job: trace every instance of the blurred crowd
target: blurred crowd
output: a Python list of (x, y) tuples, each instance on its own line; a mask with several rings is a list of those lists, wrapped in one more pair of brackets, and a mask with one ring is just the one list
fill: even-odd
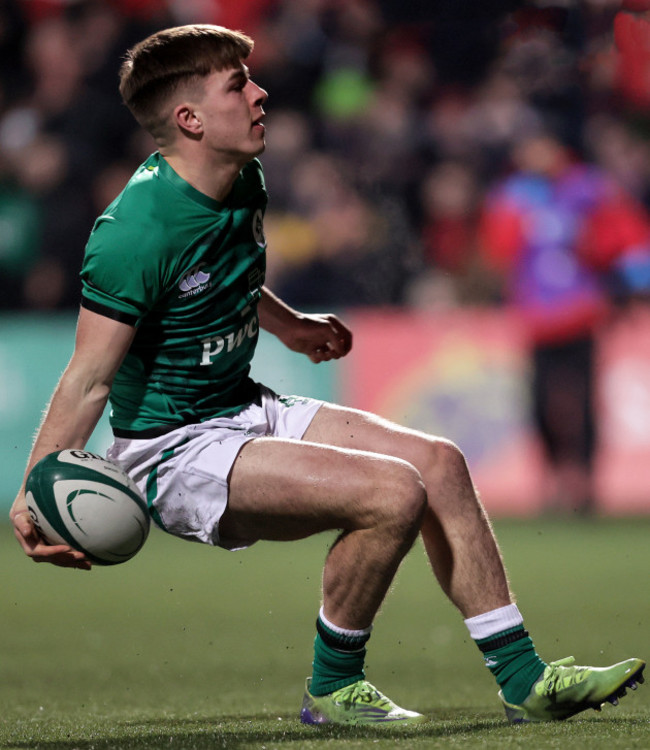
[[(154, 147), (118, 99), (117, 74), (124, 49), (159, 28), (191, 22), (212, 22), (244, 30), (257, 40), (250, 66), (254, 79), (269, 91), (266, 151), (262, 158), (271, 200), (265, 227), (270, 244), (268, 284), (290, 303), (300, 307), (390, 305), (424, 308), (516, 300), (522, 292), (518, 255), (541, 238), (548, 247), (530, 273), (558, 275), (587, 233), (607, 246), (590, 253), (590, 269), (618, 292), (646, 293), (650, 287), (647, 210), (650, 205), (650, 94), (631, 84), (632, 76), (613, 38), (618, 0), (561, 0), (557, 2), (502, 0), (231, 0), (3, 0), (0, 10), (0, 309), (54, 310), (78, 306), (77, 272), (92, 223)], [(582, 169), (570, 211), (541, 198), (543, 190), (553, 191), (561, 152), (563, 166)], [(533, 208), (542, 211), (537, 238), (525, 237)], [(537, 179), (511, 183), (517, 171)], [(597, 216), (601, 224), (584, 228), (580, 222)], [(627, 59), (639, 69), (639, 54)]]

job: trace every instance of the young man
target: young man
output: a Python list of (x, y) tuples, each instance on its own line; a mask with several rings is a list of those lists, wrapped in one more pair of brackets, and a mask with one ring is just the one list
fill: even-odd
[[(148, 500), (154, 520), (171, 534), (231, 549), (244, 547), (258, 540), (293, 540), (331, 529), (342, 531), (326, 559), (322, 582), (323, 604), (318, 616), (312, 677), (308, 680), (300, 719), (306, 723), (405, 724), (423, 721), (425, 717), (397, 706), (364, 679), (365, 648), (374, 618), (403, 557), (421, 533), (435, 576), (461, 613), (497, 682), (510, 721), (558, 720), (615, 698), (641, 679), (644, 663), (637, 658), (603, 669), (569, 666), (571, 660), (546, 665), (537, 655), (511, 595), (497, 545), (459, 449), (446, 440), (408, 430), (365, 413), (305, 398), (281, 397), (248, 378), (259, 325), (316, 363), (345, 356), (353, 345), (350, 330), (334, 315), (303, 315), (286, 306), (264, 286), (264, 213), (266, 197), (258, 156), (264, 148), (263, 106), (268, 95), (251, 80), (245, 62), (254, 45), (247, 36), (218, 27), (197, 25), (163, 30), (132, 48), (122, 69), (120, 91), (135, 117), (154, 137), (159, 149), (137, 171), (123, 192), (95, 223), (82, 268), (83, 294), (74, 353), (55, 393), (36, 439), (28, 467), (53, 450), (84, 447), (110, 395), (115, 440), (108, 454), (131, 474)], [(35, 560), (89, 570), (89, 561), (65, 546), (46, 546), (34, 531), (21, 490), (10, 514), (23, 550)]]

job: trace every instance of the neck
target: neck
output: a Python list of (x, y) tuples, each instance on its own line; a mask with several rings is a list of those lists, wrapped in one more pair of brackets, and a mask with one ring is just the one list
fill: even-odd
[(185, 157), (181, 154), (172, 152), (166, 153), (164, 149), (160, 149), (161, 154), (177, 174), (196, 189), (214, 199), (221, 202), (227, 198), (238, 175), (243, 165), (236, 163), (212, 163), (207, 159), (198, 160)]

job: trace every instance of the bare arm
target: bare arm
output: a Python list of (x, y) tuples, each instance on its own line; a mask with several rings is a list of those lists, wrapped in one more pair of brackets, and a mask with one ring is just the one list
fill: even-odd
[(263, 287), (261, 300), (258, 306), (261, 327), (279, 338), (289, 349), (306, 355), (315, 363), (337, 359), (348, 354), (352, 346), (352, 333), (338, 317), (332, 314), (304, 314), (292, 309), (265, 287)]
[[(104, 409), (114, 377), (133, 339), (135, 328), (81, 308), (79, 316), (74, 353), (56, 388), (34, 443), (25, 474), (25, 479), (36, 462), (49, 453), (66, 448), (84, 448)], [(45, 545), (35, 530), (26, 506), (23, 484), (10, 512), (15, 534), (25, 553), (37, 562), (46, 561), (66, 567), (90, 568), (90, 564), (81, 554), (63, 545), (51, 546)]]

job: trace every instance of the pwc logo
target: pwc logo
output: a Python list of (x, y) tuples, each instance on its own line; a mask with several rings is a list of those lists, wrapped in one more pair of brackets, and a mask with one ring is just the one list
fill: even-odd
[(179, 298), (181, 299), (198, 294), (209, 287), (210, 274), (201, 270), (205, 263), (199, 263), (184, 274), (178, 286), (181, 292)]

